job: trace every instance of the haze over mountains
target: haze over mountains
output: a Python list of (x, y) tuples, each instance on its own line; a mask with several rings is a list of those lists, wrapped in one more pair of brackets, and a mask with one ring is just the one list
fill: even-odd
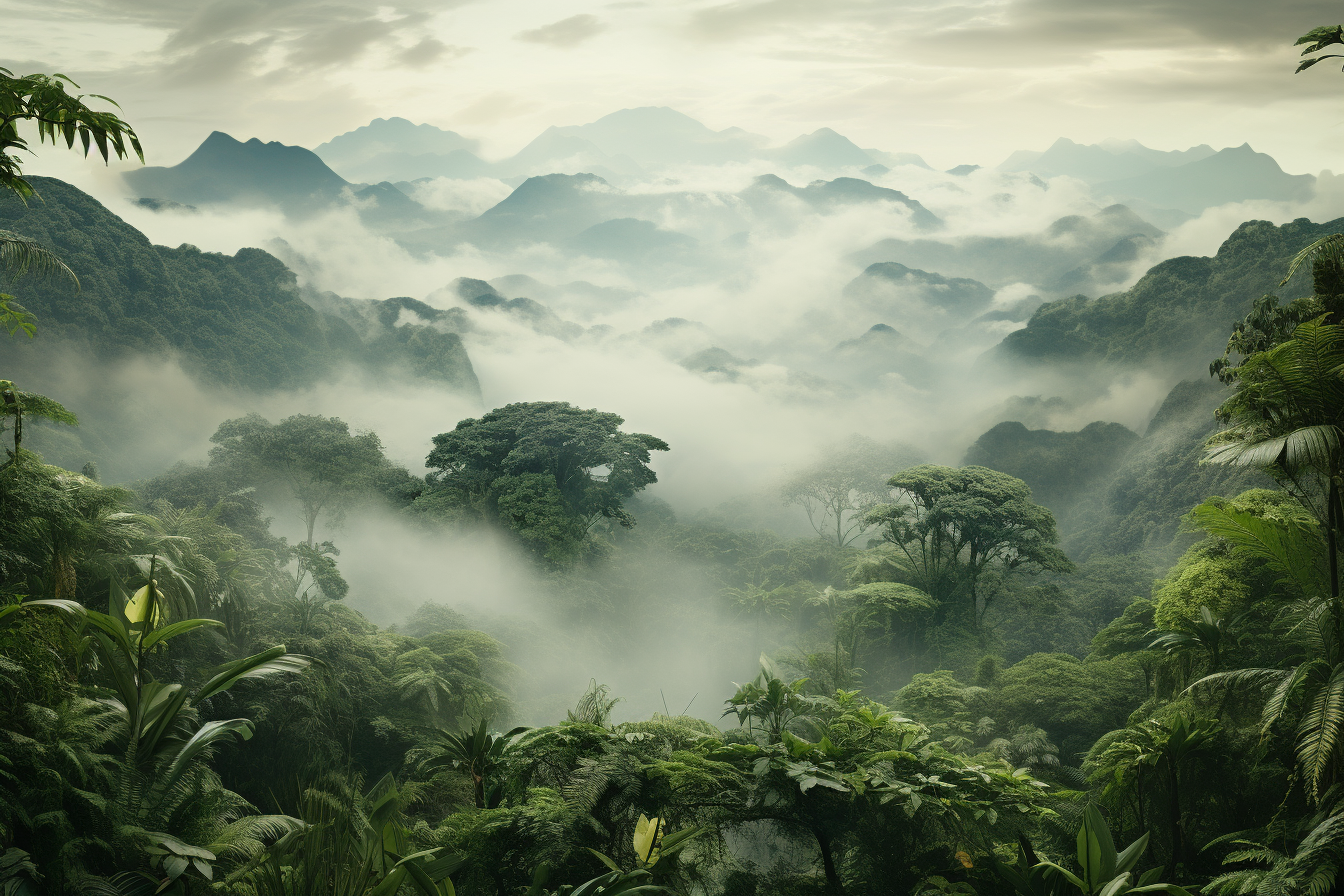
[(1166, 152), (1151, 149), (1131, 140), (1110, 140), (1098, 145), (1081, 145), (1062, 137), (1044, 152), (1018, 151), (998, 167), (1005, 172), (1029, 172), (1045, 178), (1064, 176), (1076, 178), (1093, 186), (1096, 195), (1138, 203), (1170, 221), (1171, 210), (1194, 216), (1210, 207), (1244, 200), (1304, 201), (1310, 197), (1316, 179), (1311, 175), (1286, 175), (1272, 157), (1254, 151), (1248, 144), (1215, 151), (1207, 143), (1181, 151)]
[[(707, 381), (808, 401), (860, 395), (883, 383), (918, 390), (937, 386), (940, 364), (1057, 360), (1110, 351), (1090, 344), (1083, 350), (1053, 329), (1062, 309), (1041, 318), (1038, 308), (1124, 290), (1162, 258), (1169, 231), (1214, 205), (1250, 200), (1307, 201), (1315, 178), (1290, 174), (1248, 146), (1160, 152), (1130, 140), (1086, 146), (1061, 138), (1043, 152), (1018, 152), (994, 169), (968, 163), (939, 173), (916, 155), (864, 148), (826, 127), (778, 145), (736, 127), (716, 131), (672, 109), (647, 107), (618, 111), (588, 124), (550, 127), (509, 158), (486, 159), (473, 138), (399, 118), (379, 119), (310, 150), (215, 133), (176, 167), (137, 169), (126, 176), (132, 194), (165, 221), (244, 208), (273, 208), (286, 217), (268, 249), (305, 279), (305, 301), (372, 340), (404, 323), (487, 342), (517, 331), (605, 353), (617, 344), (649, 353)], [(443, 268), (438, 289), (404, 288), (393, 313), (357, 303), (385, 301), (395, 291), (378, 276), (364, 289), (336, 270), (360, 270), (358, 245), (336, 258), (327, 235), (361, 227), (404, 255), (406, 269)], [(1179, 351), (1162, 361), (1172, 369), (1199, 369), (1209, 343), (1197, 339), (1199, 359)], [(1217, 329), (1201, 310), (1198, 325)]]

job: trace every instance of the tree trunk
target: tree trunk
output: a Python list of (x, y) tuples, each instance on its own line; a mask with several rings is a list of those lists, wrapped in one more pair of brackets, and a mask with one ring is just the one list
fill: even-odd
[(828, 892), (839, 894), (844, 892), (842, 884), (838, 876), (831, 850), (831, 839), (829, 835), (820, 830), (814, 830), (821, 854)]
[(1179, 780), (1177, 767), (1175, 763), (1169, 760), (1170, 783), (1169, 804), (1169, 821), (1171, 829), (1171, 870), (1172, 878), (1179, 878), (1179, 866), (1182, 861), (1183, 840), (1182, 836), (1181, 823)]
[(1327, 526), (1328, 556), (1331, 597), (1336, 599), (1340, 597), (1336, 531), (1344, 520), (1341, 520), (1340, 503), (1340, 495), (1337, 482), (1332, 476), (1328, 499)]
[(1138, 811), (1138, 830), (1143, 831), (1147, 829), (1146, 810), (1144, 796), (1144, 767), (1140, 764), (1137, 769), (1137, 789)]

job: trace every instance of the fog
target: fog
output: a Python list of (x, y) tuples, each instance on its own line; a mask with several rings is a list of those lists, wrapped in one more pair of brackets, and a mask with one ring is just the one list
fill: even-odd
[[(587, 254), (562, 240), (514, 239), (483, 246), (455, 237), (432, 251), (403, 231), (366, 226), (353, 205), (297, 219), (268, 208), (211, 207), (156, 212), (132, 202), (114, 179), (68, 168), (64, 173), (156, 243), (230, 254), (245, 246), (264, 246), (294, 270), (304, 288), (365, 300), (409, 295), (439, 309), (459, 308), (468, 325), (461, 335), (481, 384), (482, 402), (422, 381), (370, 378), (355, 368), (307, 389), (261, 394), (211, 389), (190, 378), (171, 356), (102, 366), (81, 357), (19, 347), (28, 388), (58, 396), (86, 419), (78, 438), (44, 429), (32, 441), (54, 461), (76, 468), (86, 454), (115, 482), (149, 477), (178, 461), (202, 463), (219, 422), (255, 411), (274, 421), (295, 413), (323, 413), (379, 434), (391, 459), (421, 475), (432, 436), (484, 411), (513, 402), (562, 401), (619, 413), (627, 430), (658, 435), (673, 448), (652, 461), (660, 481), (648, 491), (685, 517), (745, 496), (769, 506), (785, 477), (849, 434), (914, 445), (934, 462), (958, 464), (968, 444), (997, 421), (1018, 420), (1033, 428), (1076, 430), (1095, 420), (1118, 422), (1140, 433), (1171, 386), (1191, 371), (1156, 367), (1068, 374), (1010, 369), (993, 359), (992, 349), (1042, 302), (1079, 292), (1095, 296), (1126, 289), (1157, 261), (1180, 254), (1211, 254), (1236, 226), (1249, 218), (1326, 220), (1344, 212), (1344, 180), (1325, 174), (1306, 203), (1244, 202), (1217, 207), (1143, 242), (1126, 260), (1097, 262), (1118, 237), (1110, 202), (1080, 181), (982, 169), (960, 177), (904, 164), (870, 178), (874, 185), (902, 191), (941, 222), (930, 229), (901, 201), (874, 201), (819, 207), (788, 193), (761, 198), (751, 192), (754, 177), (770, 172), (799, 188), (828, 175), (824, 170), (743, 165), (682, 167), (600, 188), (602, 199), (693, 241), (672, 261), (616, 252)], [(556, 609), (555, 584), (534, 571), (518, 549), (487, 532), (430, 532), (373, 507), (351, 514), (343, 528), (320, 534), (338, 543), (352, 605), (380, 624), (394, 624), (426, 601), (452, 606), (506, 642), (527, 679), (520, 687), (523, 714), (538, 721), (569, 705), (594, 676), (629, 698), (617, 717), (694, 704), (691, 711), (711, 719), (728, 680), (750, 677), (759, 645), (705, 642), (722, 625), (711, 593), (700, 594), (703, 618), (664, 619), (655, 613), (638, 631), (608, 632), (600, 620)], [(411, 195), (425, 207), (465, 222), (511, 195), (508, 183), (484, 177), (418, 181)], [(473, 305), (462, 279), (490, 282), (503, 299), (532, 298), (548, 313), (525, 315), (506, 305)], [(863, 277), (868, 264), (913, 258), (946, 262), (884, 280)], [(528, 637), (547, 626), (569, 627), (568, 655)], [(707, 586), (690, 570), (658, 591), (688, 597)], [(271, 508), (279, 534), (298, 535), (297, 519), (283, 503)], [(801, 531), (801, 511), (777, 506), (783, 527)], [(1041, 272), (1080, 271), (1065, 289)]]

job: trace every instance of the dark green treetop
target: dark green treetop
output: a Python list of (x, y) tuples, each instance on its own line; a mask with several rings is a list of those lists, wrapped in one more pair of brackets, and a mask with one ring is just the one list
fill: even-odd
[(1031, 500), (1031, 489), (1018, 478), (979, 466), (956, 468), (925, 464), (898, 473), (888, 481), (898, 500), (870, 510), (868, 520), (879, 527), (883, 540), (895, 546), (899, 559), (915, 579), (914, 584), (944, 604), (964, 587), (977, 620), (982, 616), (992, 596), (978, 592), (978, 583), (988, 568), (1071, 571), (1072, 564), (1058, 547), (1055, 518), (1049, 510)]
[[(461, 421), (453, 431), (436, 435), (427, 462), (431, 487), (488, 519), (509, 515), (504, 523), (525, 530), (534, 518), (549, 525), (567, 521), (585, 533), (600, 519), (614, 520), (628, 529), (635, 521), (622, 505), (624, 500), (658, 480), (649, 465), (652, 451), (669, 451), (667, 443), (652, 435), (621, 432), (623, 418), (613, 413), (575, 407), (566, 402), (513, 403), (480, 417)], [(520, 501), (527, 494), (532, 500)]]

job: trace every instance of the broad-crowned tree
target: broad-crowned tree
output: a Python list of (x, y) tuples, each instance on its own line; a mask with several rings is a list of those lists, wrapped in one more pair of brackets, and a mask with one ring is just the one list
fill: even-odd
[(611, 520), (629, 529), (635, 523), (622, 502), (658, 479), (649, 465), (652, 451), (670, 450), (665, 441), (647, 434), (621, 432), (623, 418), (613, 413), (575, 407), (566, 402), (516, 403), (459, 423), (453, 431), (436, 435), (428, 459), (430, 490), (421, 506), (442, 505), (464, 508), (488, 522), (499, 522), (520, 535), (539, 555), (560, 566), (577, 555), (590, 528), (600, 520)]
[(888, 498), (887, 479), (897, 471), (915, 463), (916, 452), (907, 446), (884, 446), (866, 438), (856, 437), (846, 444), (827, 451), (824, 458), (794, 475), (781, 490), (785, 504), (802, 506), (812, 527), (821, 538), (834, 539), (838, 547), (850, 546), (871, 527), (865, 512)]
[(893, 547), (897, 562), (914, 585), (948, 608), (960, 593), (966, 599), (973, 623), (978, 626), (995, 594), (979, 586), (988, 569), (1070, 571), (1073, 565), (1058, 547), (1055, 518), (1048, 509), (1031, 501), (1031, 490), (1021, 479), (983, 467), (954, 468), (923, 464), (895, 474), (888, 483), (898, 500), (877, 506), (866, 515), (869, 523), (880, 528), (881, 538)]
[(359, 492), (369, 487), (376, 477), (392, 464), (383, 455), (381, 440), (372, 432), (351, 432), (348, 424), (338, 419), (309, 415), (294, 415), (274, 425), (257, 414), (225, 421), (212, 437), (211, 467), (222, 471), (236, 482), (257, 486), (280, 483), (299, 506), (306, 529), (306, 545), (313, 548), (316, 523), (325, 514), (329, 522), (337, 523), (342, 519), (345, 506)]

